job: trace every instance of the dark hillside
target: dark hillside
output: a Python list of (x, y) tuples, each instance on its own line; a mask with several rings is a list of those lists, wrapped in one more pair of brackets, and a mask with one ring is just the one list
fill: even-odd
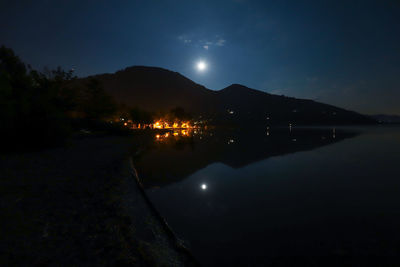
[(138, 107), (150, 111), (166, 111), (178, 106), (195, 115), (203, 115), (213, 120), (215, 124), (239, 125), (250, 124), (303, 124), (364, 124), (377, 123), (374, 119), (357, 113), (314, 101), (270, 94), (241, 85), (235, 84), (218, 91), (211, 90), (190, 80), (179, 73), (160, 68), (152, 67), (137, 66), (124, 69), (113, 74), (105, 74), (79, 79), (78, 83), (86, 82), (90, 78), (95, 78), (100, 81), (106, 91), (112, 95), (118, 102), (130, 107)]

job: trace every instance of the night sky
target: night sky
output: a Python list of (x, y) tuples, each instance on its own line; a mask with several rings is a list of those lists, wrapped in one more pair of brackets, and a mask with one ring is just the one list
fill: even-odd
[[(400, 1), (395, 1), (265, 1), (236, 0), (222, 1), (211, 0), (193, 1), (186, 0), (178, 1), (99, 1), (72, 0), (66, 1), (19, 1), (1, 0), (0, 5), (0, 43), (12, 48), (26, 62), (37, 68), (62, 66), (67, 69), (75, 68), (78, 76), (112, 72), (134, 65), (158, 66), (178, 72), (211, 89), (219, 90), (233, 83), (239, 83), (257, 89), (272, 93), (312, 99), (369, 114), (378, 113), (400, 114)], [(196, 71), (195, 63), (202, 59), (209, 65), (205, 72)]]

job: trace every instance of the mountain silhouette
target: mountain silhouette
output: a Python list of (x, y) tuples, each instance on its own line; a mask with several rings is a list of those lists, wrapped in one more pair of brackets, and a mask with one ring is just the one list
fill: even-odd
[(378, 114), (376, 115), (370, 115), (373, 119), (377, 120), (379, 123), (390, 124), (400, 124), (400, 116), (398, 115), (379, 114)]
[(166, 111), (179, 106), (196, 116), (203, 116), (211, 120), (216, 124), (234, 125), (267, 124), (277, 124), (286, 125), (290, 123), (295, 124), (364, 124), (377, 123), (373, 118), (330, 105), (308, 100), (276, 95), (257, 90), (238, 84), (233, 84), (219, 91), (211, 90), (192, 81), (179, 73), (156, 67), (135, 66), (124, 69), (113, 74), (104, 74), (78, 79), (78, 83), (82, 84), (91, 78), (97, 79), (108, 93), (112, 95), (118, 103), (131, 107), (136, 107), (153, 112)]

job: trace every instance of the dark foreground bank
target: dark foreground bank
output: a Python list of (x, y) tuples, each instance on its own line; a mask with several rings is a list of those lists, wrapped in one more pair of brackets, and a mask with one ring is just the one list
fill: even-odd
[(80, 266), (84, 265), (185, 266), (192, 265), (187, 256), (176, 250), (172, 240), (166, 233), (163, 225), (150, 208), (131, 173), (128, 157), (135, 147), (131, 137), (98, 137), (73, 140), (68, 146), (34, 153), (0, 155), (0, 212), (2, 220), (0, 222), (0, 266), (21, 265), (71, 265)]

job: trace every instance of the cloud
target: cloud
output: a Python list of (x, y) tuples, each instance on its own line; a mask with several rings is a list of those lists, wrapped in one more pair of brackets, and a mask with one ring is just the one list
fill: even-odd
[(212, 38), (207, 38), (199, 39), (192, 35), (183, 35), (185, 34), (178, 36), (178, 40), (187, 45), (190, 45), (200, 47), (206, 50), (208, 50), (214, 46), (222, 47), (226, 45), (226, 40), (219, 35), (216, 35)]
[(191, 39), (184, 35), (180, 35), (179, 37), (178, 35), (178, 39), (184, 43), (185, 44), (189, 44), (193, 41)]
[(216, 43), (215, 44), (215, 45), (220, 46), (224, 46), (226, 42), (226, 40), (224, 39), (218, 39)]

